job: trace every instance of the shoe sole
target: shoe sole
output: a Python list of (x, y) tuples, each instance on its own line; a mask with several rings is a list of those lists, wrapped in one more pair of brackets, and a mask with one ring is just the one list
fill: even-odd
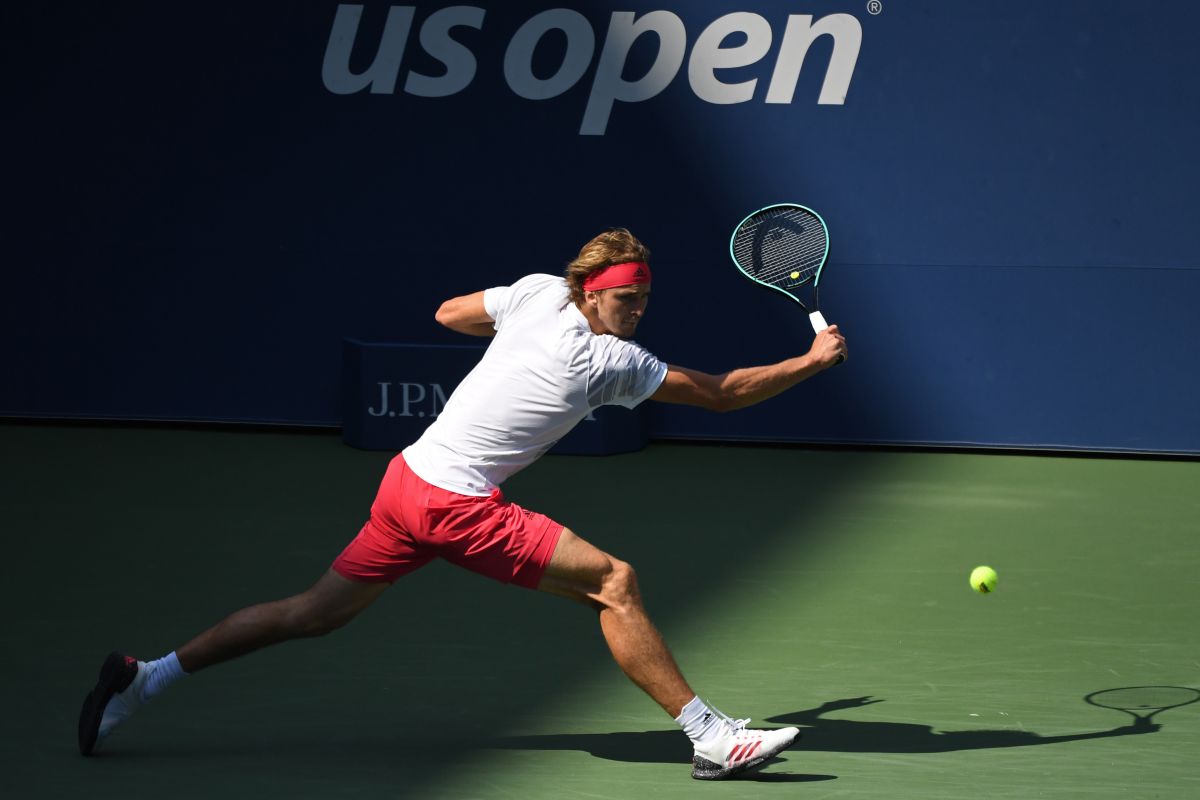
[(80, 714), (78, 736), (78, 744), (81, 755), (87, 756), (92, 755), (96, 746), (104, 709), (115, 694), (125, 690), (133, 681), (137, 673), (137, 662), (129, 660), (126, 656), (113, 651), (106, 658), (100, 669), (97, 684), (85, 698)]
[(788, 748), (801, 738), (798, 733), (793, 739), (746, 762), (730, 768), (725, 768), (715, 763), (697, 756), (693, 756), (693, 770), (692, 777), (699, 780), (722, 780), (742, 775), (763, 765), (769, 760)]

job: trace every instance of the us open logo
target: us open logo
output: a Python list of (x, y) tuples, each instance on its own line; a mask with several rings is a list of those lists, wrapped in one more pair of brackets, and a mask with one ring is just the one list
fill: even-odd
[[(502, 70), (506, 85), (516, 96), (535, 101), (553, 100), (575, 86), (591, 71), (591, 85), (578, 132), (582, 135), (604, 135), (617, 104), (646, 102), (659, 95), (676, 79), (686, 63), (687, 82), (697, 99), (720, 106), (754, 101), (760, 82), (766, 86), (762, 101), (768, 104), (792, 104), (807, 52), (818, 38), (829, 36), (833, 47), (816, 104), (844, 105), (849, 91), (862, 43), (862, 26), (855, 16), (841, 12), (824, 16), (793, 14), (771, 20), (754, 12), (735, 12), (713, 19), (691, 43), (681, 17), (670, 11), (612, 11), (600, 38), (590, 19), (574, 9), (558, 8), (539, 12), (513, 31), (495, 32), (509, 37), (502, 63), (484, 63), (484, 69)], [(339, 4), (321, 65), (323, 85), (332, 94), (395, 94), (403, 71), (403, 93), (433, 99), (458, 94), (472, 83), (480, 66), (475, 53), (452, 35), (457, 27), (485, 31), (486, 10), (478, 7), (460, 6), (439, 9), (422, 19), (416, 41), (426, 54), (445, 66), (442, 75), (429, 75), (403, 67), (417, 11), (415, 6), (390, 6), (381, 31), (362, 29), (363, 5)], [(534, 50), (551, 34), (567, 41), (561, 60), (550, 76), (538, 76), (533, 69)], [(646, 36), (657, 45), (652, 66), (637, 78), (626, 78), (626, 63), (636, 41)], [(730, 82), (722, 80), (721, 72), (761, 64), (779, 40), (773, 59), (759, 77)], [(369, 66), (357, 74), (349, 68), (353, 51), (376, 47)]]

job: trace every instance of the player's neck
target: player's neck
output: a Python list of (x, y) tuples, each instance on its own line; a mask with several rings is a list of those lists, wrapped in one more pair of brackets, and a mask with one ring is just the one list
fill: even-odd
[(599, 315), (595, 308), (585, 303), (581, 305), (576, 303), (576, 306), (587, 322), (591, 331), (597, 335), (611, 333), (600, 320)]

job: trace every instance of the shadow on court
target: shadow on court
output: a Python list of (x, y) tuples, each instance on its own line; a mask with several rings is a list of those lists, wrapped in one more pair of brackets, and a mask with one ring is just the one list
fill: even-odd
[[(10, 588), (19, 595), (42, 598), (38, 613), (20, 633), (22, 657), (11, 665), (16, 679), (44, 690), (20, 699), (15, 710), (29, 736), (21, 746), (19, 786), (34, 787), (50, 773), (68, 795), (88, 782), (94, 797), (116, 791), (133, 772), (177, 785), (183, 796), (212, 796), (266, 768), (298, 792), (353, 768), (357, 786), (387, 787), (403, 776), (408, 791), (431, 791), (477, 752), (496, 750), (495, 733), (539, 714), (593, 672), (611, 676), (625, 693), (638, 691), (620, 680), (591, 611), (556, 598), (504, 587), (439, 562), (406, 577), (349, 627), (322, 641), (288, 643), (188, 679), (123, 729), (95, 762), (73, 755), (76, 714), (104, 652), (117, 647), (144, 657), (168, 651), (236, 608), (298, 592), (320, 573), (359, 527), (389, 455), (351, 451), (332, 437), (196, 431), (11, 426), (3, 429), (16, 464), (9, 506), (13, 530), (55, 532), (13, 540), (13, 559), (58, 565), (62, 583), (55, 593), (38, 592), (36, 575), (25, 571)], [(657, 446), (638, 454), (595, 459), (551, 458), (511, 480), (511, 499), (556, 517), (602, 548), (636, 564), (651, 612), (664, 628), (685, 627), (693, 615), (693, 575), (720, 554), (721, 570), (705, 592), (721, 589), (719, 577), (770, 555), (774, 538), (786, 534), (815, 544), (826, 536), (822, 516), (832, 496), (880, 467), (872, 456), (744, 448)], [(654, 734), (650, 748), (686, 776), (690, 753), (686, 738), (676, 729)], [(627, 742), (619, 735), (583, 740), (627, 756), (646, 736)], [(107, 607), (130, 610), (116, 615), (95, 607), (95, 593), (103, 586)], [(40, 709), (33, 696), (54, 697), (53, 714)], [(793, 526), (797, 505), (807, 508), (805, 527)], [(65, 486), (57, 479), (68, 463), (74, 479)], [(597, 502), (597, 486), (606, 497), (619, 492), (621, 501)], [(571, 737), (544, 740), (568, 747)], [(69, 534), (70, 550), (55, 546)], [(33, 654), (62, 654), (48, 661)]]
[[(322, 764), (321, 772), (351, 772), (383, 781), (440, 772), (486, 751), (570, 751), (587, 753), (598, 759), (633, 764), (671, 764), (683, 770), (691, 758), (690, 744), (674, 729), (602, 733), (490, 736), (480, 731), (467, 736), (433, 728), (419, 735), (398, 731), (386, 736), (371, 730), (344, 731), (339, 735), (315, 738), (304, 730), (277, 731), (269, 739), (234, 734), (224, 740), (207, 738), (157, 746), (126, 748), (103, 753), (101, 759), (109, 764), (187, 772), (217, 764), (236, 773), (249, 764), (268, 769), (295, 769), (298, 764)], [(924, 754), (1034, 746), (1155, 733), (1162, 725), (1136, 713), (1132, 723), (1107, 729), (1049, 736), (1022, 730), (989, 729), (938, 731), (931, 726), (904, 722), (828, 719), (827, 714), (863, 708), (884, 701), (870, 696), (831, 700), (819, 706), (767, 718), (771, 724), (800, 726), (802, 735), (794, 747), (739, 780), (769, 783), (804, 783), (836, 780), (838, 776), (788, 771), (792, 764), (803, 765), (805, 752)], [(1150, 709), (1150, 717), (1164, 709)]]
[(768, 722), (799, 726), (802, 731), (805, 749), (834, 752), (889, 753), (936, 753), (969, 750), (1021, 747), (1152, 733), (1160, 729), (1158, 724), (1146, 722), (1129, 724), (1110, 729), (1052, 736), (1045, 736), (1032, 731), (1001, 729), (979, 729), (952, 731), (936, 731), (930, 726), (911, 723), (827, 719), (823, 715), (831, 712), (867, 706), (884, 701), (870, 697), (856, 697), (826, 702), (819, 707), (771, 717)]
[[(653, 763), (690, 764), (691, 746), (687, 740), (681, 739), (678, 729), (635, 732), (618, 732), (598, 734), (544, 735), (501, 737), (487, 745), (499, 749), (538, 751), (581, 751), (601, 759), (631, 763)], [(737, 778), (742, 781), (777, 782), (817, 782), (837, 779), (835, 775), (794, 773), (783, 771), (762, 772), (755, 771)], [(789, 758), (801, 758), (805, 743), (801, 741), (783, 755), (769, 760), (763, 765), (763, 769), (786, 769)]]
[[(527, 769), (518, 752), (588, 752), (575, 777), (617, 791), (613, 762), (669, 765), (661, 774), (679, 778), (678, 793), (692, 791), (687, 738), (618, 674), (591, 611), (566, 601), (502, 586), (438, 562), (398, 582), (373, 608), (326, 640), (288, 643), (188, 679), (139, 715), (97, 759), (81, 759), (74, 751), (75, 717), (103, 654), (114, 647), (157, 656), (237, 608), (300, 590), (328, 564), (361, 523), (389, 456), (346, 449), (334, 437), (222, 432), (11, 426), (1, 429), (11, 480), (0, 489), (12, 530), (39, 533), (9, 537), (11, 563), (55, 564), (55, 592), (45, 592), (37, 570), (15, 570), (6, 590), (38, 602), (13, 618), (11, 671), (14, 684), (28, 688), (10, 701), (15, 726), (25, 734), (0, 755), (11, 755), (10, 783), (24, 796), (125, 796), (133, 780), (183, 798), (281, 793), (296, 797), (392, 792), (450, 797), (477, 770), (504, 768), (505, 782), (544, 797), (543, 766)], [(864, 526), (891, 526), (893, 506), (851, 508), (864, 519), (841, 525), (856, 487), (923, 469), (911, 459), (879, 454), (697, 445), (656, 445), (638, 454), (594, 459), (550, 458), (509, 482), (511, 499), (549, 514), (637, 568), (649, 608), (670, 642), (706, 626), (683, 660), (685, 673), (702, 644), (721, 643), (738, 622), (705, 615), (750, 592), (772, 599), (773, 582), (794, 577), (772, 569), (781, 543), (814, 559), (843, 550)], [(766, 782), (830, 781), (834, 776), (802, 775), (806, 752), (921, 753), (1024, 746), (1152, 732), (1146, 723), (1053, 737), (1018, 731), (942, 731), (907, 723), (829, 719), (833, 712), (870, 705), (867, 697), (784, 714), (769, 721), (803, 727), (803, 739), (755, 779)], [(562, 714), (584, 717), (607, 698), (579, 693), (595, 684), (647, 715), (630, 726), (664, 730), (505, 737), (513, 729), (554, 731)], [(1123, 692), (1093, 698), (1109, 707), (1141, 709), (1148, 699)], [(705, 680), (701, 690), (719, 699), (738, 677)], [(601, 715), (593, 729), (611, 729), (612, 716)]]
[[(826, 719), (824, 714), (881, 703), (881, 699), (859, 697), (830, 701), (814, 708), (770, 717), (767, 722), (801, 727), (801, 738), (789, 753), (796, 755), (803, 751), (914, 754), (1033, 746), (1152, 733), (1162, 727), (1144, 718), (1135, 719), (1133, 723), (1110, 729), (1052, 736), (1021, 730), (991, 729), (936, 731), (930, 726), (911, 723)], [(579, 750), (607, 760), (633, 762), (677, 762), (689, 758), (687, 743), (681, 742), (677, 730), (596, 734), (513, 736), (495, 740), (492, 746), (508, 749), (546, 750)], [(817, 776), (790, 776), (794, 779), (819, 780)]]

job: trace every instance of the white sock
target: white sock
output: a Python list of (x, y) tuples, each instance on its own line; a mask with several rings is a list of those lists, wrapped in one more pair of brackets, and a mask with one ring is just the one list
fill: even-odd
[(140, 692), (140, 700), (144, 702), (148, 701), (159, 694), (174, 682), (189, 674), (183, 671), (175, 651), (159, 659), (147, 663), (141, 668), (146, 670), (147, 676)]
[(676, 721), (695, 745), (702, 745), (719, 735), (722, 730), (722, 717), (711, 709), (697, 696), (685, 705)]

